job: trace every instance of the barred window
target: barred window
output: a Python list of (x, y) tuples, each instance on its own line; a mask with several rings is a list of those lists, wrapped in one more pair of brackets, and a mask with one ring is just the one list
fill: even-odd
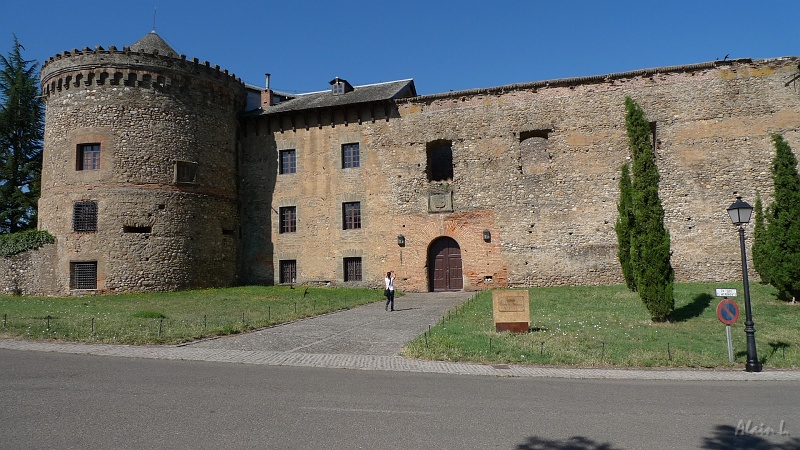
[(296, 150), (284, 150), (280, 151), (280, 163), (279, 174), (287, 174), (296, 173)]
[(87, 261), (85, 262), (70, 262), (70, 289), (97, 289), (97, 261)]
[(97, 232), (97, 224), (98, 210), (96, 201), (82, 201), (73, 203), (73, 231), (78, 232)]
[(343, 230), (356, 229), (361, 229), (361, 217), (360, 202), (347, 202), (343, 204)]
[(360, 167), (360, 152), (358, 143), (351, 143), (347, 144), (342, 144), (342, 168), (355, 168)]
[(280, 222), (279, 233), (291, 233), (296, 232), (296, 209), (295, 205), (290, 207), (283, 207), (279, 208)]
[(197, 167), (197, 163), (181, 161), (177, 161), (175, 164), (175, 183), (192, 183), (196, 182)]
[(297, 264), (296, 260), (280, 260), (279, 263), (279, 282), (283, 284), (288, 283), (296, 283), (297, 277)]
[(353, 281), (362, 281), (362, 259), (359, 257), (352, 257), (348, 258), (344, 258), (344, 282)]
[(76, 170), (82, 171), (83, 170), (98, 170), (100, 167), (100, 143), (92, 143), (90, 144), (79, 144), (77, 148), (77, 153)]

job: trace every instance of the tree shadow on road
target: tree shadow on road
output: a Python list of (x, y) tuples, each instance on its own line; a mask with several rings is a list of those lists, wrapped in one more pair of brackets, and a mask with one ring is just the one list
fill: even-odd
[(549, 450), (553, 449), (558, 450), (614, 450), (620, 448), (608, 443), (602, 443), (596, 442), (588, 438), (581, 436), (575, 436), (561, 440), (548, 439), (536, 436), (530, 436), (525, 443), (520, 444), (515, 448), (518, 450)]
[[(771, 441), (762, 436), (748, 434), (744, 434), (736, 427), (725, 425), (717, 425), (713, 431), (713, 435), (703, 439), (701, 448), (713, 450), (766, 450), (771, 449), (784, 450), (791, 450), (800, 448), (800, 438), (791, 438), (787, 435), (775, 435), (782, 430), (774, 430)], [(752, 427), (758, 426), (758, 424), (753, 424)]]

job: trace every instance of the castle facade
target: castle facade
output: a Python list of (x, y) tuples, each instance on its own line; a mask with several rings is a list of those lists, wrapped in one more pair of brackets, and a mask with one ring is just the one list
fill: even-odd
[(800, 102), (798, 58), (730, 60), (579, 78), (553, 80), (419, 96), (412, 80), (355, 86), (340, 78), (322, 82), (320, 92), (296, 95), (246, 84), (218, 66), (176, 54), (156, 33), (150, 33), (128, 48), (75, 49), (53, 57), (43, 65), (41, 80), (47, 107), (39, 227), (55, 235), (57, 244), (3, 265), (34, 265), (26, 271), (37, 275), (21, 282), (26, 293), (53, 294), (173, 290), (248, 284), (380, 285), (387, 270), (396, 271), (398, 288), (412, 291), (471, 290), (487, 288), (623, 283), (615, 235), (620, 167), (630, 159), (625, 124), (624, 98), (628, 95), (642, 107), (650, 122), (661, 179), (660, 192), (672, 241), (672, 262), (678, 281), (723, 281), (741, 278), (737, 235), (724, 210), (740, 195), (753, 204), (757, 191), (767, 205), (771, 198), (772, 133), (780, 133), (796, 149), (800, 148)]

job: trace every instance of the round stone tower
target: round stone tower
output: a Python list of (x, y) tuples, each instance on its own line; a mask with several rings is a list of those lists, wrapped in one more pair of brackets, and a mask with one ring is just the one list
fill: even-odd
[(246, 92), (244, 84), (226, 70), (179, 55), (153, 31), (123, 51), (113, 47), (66, 51), (45, 62), (41, 75), (42, 91), (46, 104), (42, 193), (39, 203), (39, 227), (57, 237), (57, 275), (61, 293), (89, 290), (114, 292), (175, 290), (233, 285), (236, 281), (237, 215), (237, 147), (238, 115), (245, 108)]

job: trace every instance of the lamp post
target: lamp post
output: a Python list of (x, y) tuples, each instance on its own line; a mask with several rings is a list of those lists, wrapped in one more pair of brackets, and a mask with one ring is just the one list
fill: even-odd
[(753, 211), (753, 207), (747, 203), (741, 200), (741, 196), (736, 196), (737, 199), (727, 210), (733, 224), (738, 226), (741, 254), (743, 278), (743, 285), (745, 301), (745, 328), (747, 347), (747, 353), (746, 372), (761, 372), (762, 366), (758, 360), (756, 347), (754, 322), (752, 318), (746, 255), (746, 251), (744, 233), (744, 224), (749, 222)]

